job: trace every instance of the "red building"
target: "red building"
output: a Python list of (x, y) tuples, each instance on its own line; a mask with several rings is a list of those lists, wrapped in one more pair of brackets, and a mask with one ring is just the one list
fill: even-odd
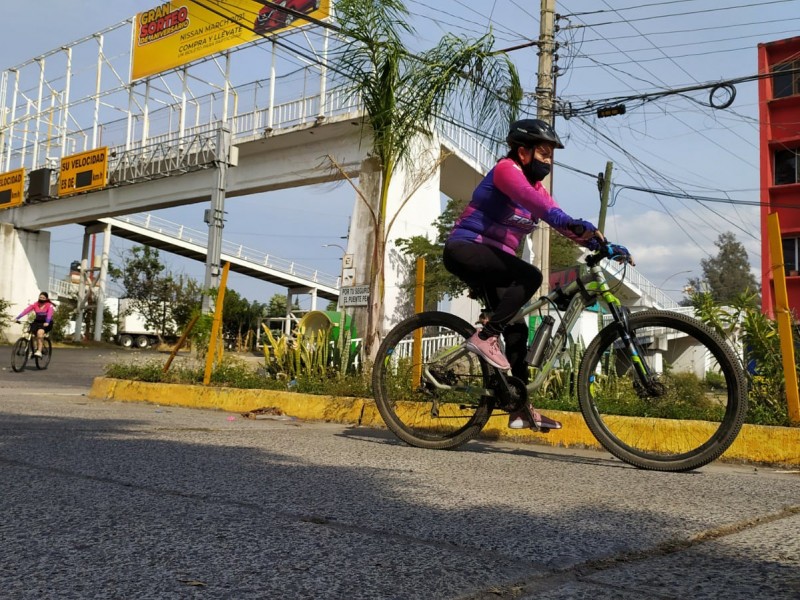
[(760, 162), (762, 265), (762, 311), (774, 317), (774, 287), (770, 264), (769, 240), (767, 230), (767, 215), (775, 210), (779, 214), (789, 306), (800, 316), (800, 36), (763, 44), (758, 45), (758, 67), (760, 76), (772, 73), (772, 77), (759, 78)]

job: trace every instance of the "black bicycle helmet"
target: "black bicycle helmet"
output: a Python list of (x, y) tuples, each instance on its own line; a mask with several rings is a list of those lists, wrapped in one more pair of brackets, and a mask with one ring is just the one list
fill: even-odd
[(548, 142), (554, 144), (556, 148), (563, 149), (564, 146), (554, 129), (545, 121), (537, 119), (522, 119), (512, 123), (506, 140), (509, 145), (531, 147), (543, 142)]

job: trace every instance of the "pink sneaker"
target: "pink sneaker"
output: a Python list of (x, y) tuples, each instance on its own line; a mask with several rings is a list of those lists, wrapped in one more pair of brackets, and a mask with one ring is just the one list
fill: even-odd
[(506, 371), (510, 369), (510, 364), (498, 345), (498, 336), (492, 336), (485, 340), (480, 338), (477, 331), (466, 341), (466, 348), (479, 356), (495, 368)]
[(523, 410), (515, 412), (509, 414), (509, 420), (508, 427), (511, 429), (521, 429), (530, 428), (535, 430), (548, 431), (552, 429), (562, 429), (562, 423), (545, 416), (528, 404)]

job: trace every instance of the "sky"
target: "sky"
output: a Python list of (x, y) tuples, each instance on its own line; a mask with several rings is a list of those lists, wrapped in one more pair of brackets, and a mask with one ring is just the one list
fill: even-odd
[[(717, 253), (714, 243), (720, 234), (730, 231), (745, 245), (755, 274), (759, 273), (760, 252), (759, 209), (747, 203), (759, 201), (758, 114), (756, 82), (736, 83), (732, 105), (721, 109), (710, 106), (725, 104), (725, 89), (710, 99), (708, 89), (660, 95), (665, 92), (743, 78), (757, 74), (757, 44), (794, 36), (800, 19), (800, 0), (782, 0), (754, 2), (710, 0), (612, 1), (567, 0), (555, 2), (559, 18), (557, 96), (561, 110), (555, 125), (567, 148), (557, 152), (552, 193), (567, 213), (596, 222), (600, 206), (596, 177), (612, 161), (614, 188), (605, 231), (607, 237), (632, 249), (639, 271), (678, 300), (687, 279), (701, 275), (700, 261)], [(347, 185), (325, 184), (228, 200), (225, 239), (337, 275), (354, 196)], [(92, 34), (158, 4), (142, 0), (37, 0), (36, 36), (31, 34), (29, 10), (6, 10), (0, 69), (10, 68), (47, 51)], [(514, 47), (539, 37), (539, 3), (528, 0), (497, 0), (478, 3), (459, 0), (441, 0), (435, 3), (405, 0), (416, 35), (408, 41), (414, 51), (431, 47), (446, 32), (476, 37), (492, 31), (497, 49)], [(62, 269), (79, 257), (83, 232), (76, 225), (52, 229), (51, 263)], [(535, 46), (510, 52), (526, 91), (534, 92), (538, 58)], [(229, 286), (251, 300), (265, 301), (283, 289), (232, 273)], [(205, 204), (160, 211), (158, 216), (202, 230)], [(593, 114), (593, 105), (613, 98), (628, 98), (625, 115), (600, 119)], [(171, 270), (203, 280), (203, 264), (161, 253)], [(268, 52), (252, 52), (252, 72), (265, 74)], [(118, 260), (130, 243), (114, 238), (111, 260)], [(678, 198), (630, 189), (626, 185), (688, 196)], [(287, 65), (301, 64), (296, 57), (286, 56)], [(535, 115), (532, 99), (526, 109)]]

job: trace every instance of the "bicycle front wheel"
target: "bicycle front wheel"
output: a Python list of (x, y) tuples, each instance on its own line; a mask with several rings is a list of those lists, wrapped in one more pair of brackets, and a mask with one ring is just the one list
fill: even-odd
[(638, 360), (626, 347), (621, 326), (614, 323), (603, 329), (587, 348), (580, 367), (578, 393), (581, 410), (589, 428), (605, 449), (618, 458), (640, 468), (663, 471), (686, 471), (698, 468), (716, 459), (731, 445), (741, 429), (747, 407), (747, 384), (741, 365), (730, 346), (712, 330), (694, 318), (668, 311), (646, 310), (629, 316), (629, 329), (652, 373), (649, 384), (643, 385), (637, 377), (634, 362)]
[(411, 317), (401, 322), (387, 334), (378, 351), (373, 371), (372, 383), (377, 407), (387, 427), (402, 440), (413, 446), (430, 449), (452, 449), (477, 436), (490, 418), (494, 400), (486, 393), (491, 368), (474, 354), (465, 349), (464, 342), (475, 330), (469, 323), (451, 314), (438, 312), (426, 312)]
[(28, 340), (21, 338), (17, 340), (12, 349), (11, 362), (11, 367), (14, 372), (20, 372), (24, 369), (28, 359)]
[(36, 365), (38, 369), (47, 369), (51, 359), (52, 353), (52, 345), (50, 339), (45, 337), (42, 342), (42, 356), (40, 357), (34, 355)]

